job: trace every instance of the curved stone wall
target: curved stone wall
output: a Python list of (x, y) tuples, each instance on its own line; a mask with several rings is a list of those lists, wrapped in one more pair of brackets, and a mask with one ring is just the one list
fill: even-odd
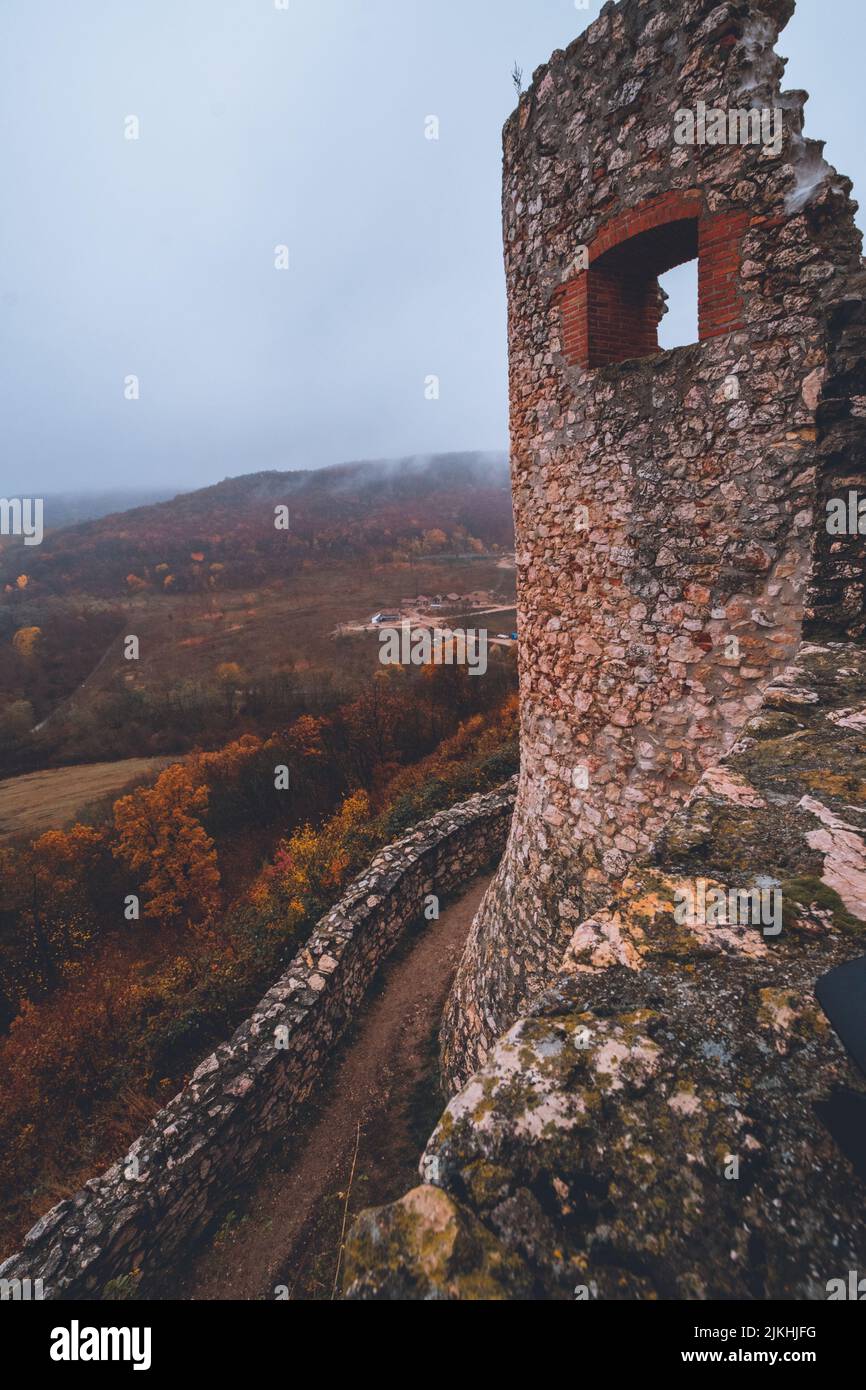
[(433, 817), (381, 853), (321, 922), (289, 967), (231, 1039), (201, 1063), (188, 1084), (157, 1116), (120, 1161), (46, 1214), (26, 1236), (22, 1251), (0, 1264), (0, 1280), (44, 1280), (45, 1298), (98, 1298), (109, 1281), (140, 1270), (142, 1292), (209, 1227), (230, 1193), (313, 1090), (321, 1070), (361, 1004), (371, 980), (407, 925), (422, 917), (426, 895), (449, 896), (501, 855), (513, 809), (514, 785), (510, 784)]
[[(481, 1064), (496, 1038), (551, 978), (574, 926), (607, 903), (627, 871), (759, 707), (764, 689), (792, 658), (802, 635), (810, 583), (828, 635), (852, 635), (863, 576), (821, 536), (825, 470), (840, 477), (845, 440), (827, 443), (843, 417), (854, 426), (855, 472), (862, 472), (862, 362), (861, 240), (847, 182), (823, 162), (820, 145), (802, 137), (804, 92), (782, 92), (774, 45), (794, 0), (625, 0), (608, 5), (577, 41), (539, 70), (504, 131), (504, 234), (509, 310), (512, 471), (517, 534), (521, 701), (521, 771), (513, 829), (500, 870), (477, 916), (444, 1022), (443, 1067), (455, 1089)], [(656, 275), (691, 254), (700, 254), (701, 342), (666, 352), (649, 349), (663, 302)], [(741, 108), (779, 113), (781, 144), (677, 144), (677, 112)], [(841, 341), (859, 312), (853, 375), (836, 367)], [(651, 354), (618, 360), (630, 342)]]

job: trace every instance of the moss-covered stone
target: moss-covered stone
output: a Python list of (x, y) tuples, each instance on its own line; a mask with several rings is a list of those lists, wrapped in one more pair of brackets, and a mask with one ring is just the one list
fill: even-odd
[(499, 1242), (486, 1227), (441, 1190), (429, 1185), (412, 1190), (398, 1203), (364, 1213), (354, 1227), (347, 1245), (344, 1282), (348, 1299), (402, 1300), (415, 1299), (432, 1301), (473, 1300), (493, 1301), (530, 1296), (531, 1278), (519, 1258)]
[[(866, 708), (866, 651), (846, 646), (803, 650), (793, 673), (775, 685), (780, 700), (790, 681), (798, 692), (799, 766), (789, 738), (756, 738), (751, 724), (725, 766), (710, 770), (647, 862), (630, 872), (613, 904), (577, 925), (556, 980), (497, 1044), (486, 1064), (449, 1105), (421, 1160), (422, 1178), (448, 1198), (448, 1272), (432, 1281), (422, 1258), (424, 1212), (415, 1207), (412, 1235), (376, 1248), (370, 1230), (392, 1232), (387, 1209), (362, 1226), (354, 1248), (353, 1297), (379, 1287), (448, 1290), (448, 1297), (517, 1297), (512, 1254), (534, 1296), (550, 1299), (824, 1298), (828, 1281), (866, 1264), (866, 1187), (862, 1174), (820, 1119), (833, 1095), (866, 1095), (866, 1087), (814, 997), (816, 979), (862, 951), (866, 901), (855, 900), (859, 874), (866, 869), (866, 814), (849, 797), (864, 751), (864, 730), (846, 711)], [(782, 894), (782, 933), (765, 936), (761, 922), (710, 926), (676, 912), (677, 894), (700, 877), (708, 888), (765, 884)], [(496, 1259), (478, 1246), (478, 1222), (495, 1242)], [(457, 1234), (470, 1231), (477, 1243), (463, 1246)]]

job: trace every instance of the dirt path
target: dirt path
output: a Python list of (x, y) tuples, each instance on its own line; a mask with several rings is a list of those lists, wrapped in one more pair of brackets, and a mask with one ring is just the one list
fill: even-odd
[(332, 1297), (346, 1194), (357, 1143), (357, 1153), (348, 1214), (395, 1199), (418, 1182), (416, 1162), (442, 1107), (436, 1084), (437, 1031), (443, 1008), (474, 914), (490, 878), (483, 878), (444, 911), (439, 922), (408, 930), (401, 945), (380, 973), (364, 1011), (325, 1075), (317, 1099), (305, 1108), (270, 1167), (238, 1202), (212, 1244), (195, 1258), (168, 1297), (199, 1300), (274, 1299), (279, 1285), (294, 1299), (326, 1299)]

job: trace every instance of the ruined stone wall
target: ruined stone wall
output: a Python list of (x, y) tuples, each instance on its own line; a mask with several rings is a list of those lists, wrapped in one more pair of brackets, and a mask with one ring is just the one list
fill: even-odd
[(211, 1225), (232, 1190), (285, 1129), (287, 1122), (309, 1094), (358, 1008), (375, 973), (409, 923), (421, 920), (426, 894), (447, 897), (498, 858), (504, 844), (514, 801), (514, 785), (510, 784), (437, 815), (377, 855), (366, 872), (322, 920), (300, 954), (229, 1041), (201, 1063), (184, 1090), (159, 1113), (121, 1161), (46, 1214), (27, 1235), (22, 1251), (0, 1264), (0, 1280), (44, 1280), (46, 1298), (98, 1298), (109, 1281), (141, 1271), (143, 1293), (163, 1271), (172, 1270), (191, 1243)]
[[(794, 0), (627, 0), (607, 7), (583, 35), (539, 70), (504, 131), (504, 240), (508, 291), (513, 489), (517, 532), (522, 762), (514, 824), (504, 860), (476, 920), (442, 1028), (444, 1070), (456, 1089), (529, 999), (548, 983), (575, 925), (610, 899), (636, 856), (646, 853), (665, 823), (761, 704), (762, 691), (797, 650), (806, 616), (837, 637), (862, 632), (863, 554), (828, 544), (820, 505), (828, 490), (862, 469), (862, 272), (849, 183), (823, 161), (820, 145), (802, 137), (804, 93), (779, 90), (784, 66), (773, 50)], [(676, 144), (677, 111), (709, 108), (780, 111), (781, 146)], [(657, 274), (699, 254), (701, 342), (669, 352), (653, 351), (661, 304)]]

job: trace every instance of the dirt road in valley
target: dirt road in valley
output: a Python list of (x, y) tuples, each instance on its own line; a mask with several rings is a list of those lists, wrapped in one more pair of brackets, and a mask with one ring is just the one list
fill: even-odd
[(436, 1086), (437, 1033), (441, 1014), (475, 912), (490, 879), (482, 878), (443, 911), (440, 920), (409, 931), (378, 977), (365, 1007), (322, 1079), (316, 1098), (307, 1106), (267, 1168), (239, 1199), (210, 1246), (197, 1255), (167, 1297), (200, 1300), (274, 1300), (280, 1287), (294, 1300), (329, 1299), (333, 1294), (347, 1191), (355, 1161), (348, 1206), (349, 1216), (365, 1207), (393, 1200), (419, 1181), (416, 1163), (443, 1105)]

